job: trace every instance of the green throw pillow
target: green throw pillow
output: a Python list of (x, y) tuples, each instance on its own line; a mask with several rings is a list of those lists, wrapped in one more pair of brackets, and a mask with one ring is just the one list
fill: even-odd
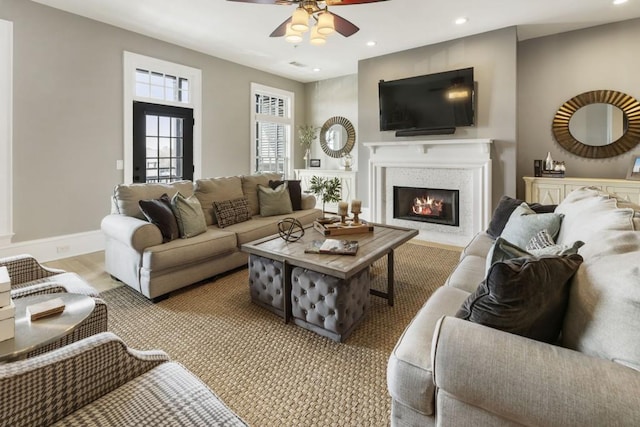
[(525, 203), (523, 203), (514, 210), (510, 217), (501, 234), (501, 237), (521, 248), (526, 247), (533, 237), (537, 235), (541, 230), (546, 229), (551, 237), (555, 239), (559, 232), (563, 215), (554, 213), (544, 213), (538, 214)]
[(195, 195), (186, 198), (178, 191), (171, 200), (171, 206), (176, 218), (180, 232), (180, 237), (187, 238), (195, 236), (203, 233), (206, 231), (207, 227), (203, 212), (199, 201)]
[(258, 185), (258, 193), (260, 209), (260, 215), (264, 217), (285, 214), (289, 214), (293, 212), (291, 201), (286, 181), (274, 189), (260, 185)]

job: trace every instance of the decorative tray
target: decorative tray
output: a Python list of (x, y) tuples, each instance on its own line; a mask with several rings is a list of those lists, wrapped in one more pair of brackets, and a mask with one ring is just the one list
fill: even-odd
[(345, 224), (338, 222), (324, 224), (314, 220), (313, 228), (325, 236), (333, 236), (373, 232), (375, 226), (361, 222), (357, 225), (352, 222), (348, 222)]

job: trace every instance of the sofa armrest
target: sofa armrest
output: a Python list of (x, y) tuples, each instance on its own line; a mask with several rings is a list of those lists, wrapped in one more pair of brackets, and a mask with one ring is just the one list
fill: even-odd
[(157, 351), (138, 351), (130, 349), (114, 334), (105, 332), (33, 358), (11, 363), (0, 364), (0, 411), (4, 425), (19, 426), (50, 425), (162, 363), (169, 360), (165, 352)]
[(314, 209), (316, 205), (316, 199), (315, 195), (303, 192), (301, 195), (301, 209), (303, 210), (310, 209)]
[(13, 256), (0, 259), (0, 267), (6, 267), (10, 278), (12, 287), (15, 287), (25, 283), (59, 274), (65, 273), (65, 270), (46, 267), (42, 265), (33, 257), (27, 254)]
[[(568, 426), (601, 425), (627, 425), (640, 421), (640, 372), (607, 360), (593, 357), (571, 350), (532, 340), (452, 317), (442, 317), (433, 338), (432, 357), (434, 368), (434, 381), (438, 390), (438, 404), (442, 396), (450, 397), (465, 404), (474, 406), (501, 418), (525, 425)], [(455, 418), (456, 414), (437, 413), (438, 419)], [(446, 410), (437, 405), (437, 411)]]
[(143, 252), (146, 248), (157, 245), (162, 244), (162, 235), (160, 229), (155, 225), (140, 219), (123, 215), (115, 214), (111, 214), (102, 219), (101, 228), (106, 237), (116, 240), (134, 249), (139, 252)]

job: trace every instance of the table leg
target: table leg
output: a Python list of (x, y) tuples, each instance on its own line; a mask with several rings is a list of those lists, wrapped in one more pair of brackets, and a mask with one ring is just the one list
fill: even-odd
[(387, 255), (388, 267), (387, 276), (388, 280), (387, 287), (387, 292), (384, 292), (373, 289), (370, 290), (370, 294), (387, 299), (389, 307), (394, 305), (394, 251), (392, 248)]

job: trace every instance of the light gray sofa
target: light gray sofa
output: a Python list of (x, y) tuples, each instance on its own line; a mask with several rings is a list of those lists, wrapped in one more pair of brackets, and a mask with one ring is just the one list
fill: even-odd
[(388, 390), (392, 398), (392, 426), (467, 426), (478, 425), (581, 426), (605, 426), (640, 425), (640, 207), (594, 189), (582, 188), (571, 193), (554, 211), (564, 215), (556, 242), (569, 245), (579, 239), (586, 243), (578, 251), (584, 260), (570, 281), (569, 300), (563, 323), (560, 341), (553, 345), (515, 335), (454, 317), (463, 303), (485, 277), (487, 254), (495, 241), (486, 232), (480, 233), (462, 252), (459, 263), (444, 285), (432, 295), (407, 327), (389, 358), (387, 374)]
[[(157, 299), (173, 291), (247, 264), (248, 255), (240, 251), (241, 244), (277, 233), (277, 222), (286, 217), (292, 217), (307, 225), (321, 215), (321, 211), (315, 208), (315, 196), (302, 193), (302, 210), (295, 210), (289, 214), (261, 217), (258, 196), (258, 184), (267, 186), (270, 180), (281, 180), (279, 173), (250, 175), (202, 179), (194, 181), (180, 181), (169, 184), (141, 184), (119, 185), (115, 188), (112, 202), (112, 212), (103, 219), (101, 227), (105, 237), (105, 269), (111, 275), (151, 299)], [(164, 243), (159, 227), (145, 220), (137, 202), (141, 200), (156, 199), (166, 193), (170, 198), (178, 191), (185, 197), (196, 196), (201, 204), (207, 226), (206, 232), (190, 238), (174, 240)], [(213, 212), (213, 203), (245, 196), (253, 218), (247, 221), (221, 228), (217, 224)]]
[(0, 412), (2, 416), (1, 425), (14, 427), (57, 426), (246, 426), (248, 425), (223, 403), (214, 392), (188, 370), (178, 363), (170, 361), (166, 353), (157, 350), (139, 351), (130, 348), (115, 335), (107, 331), (31, 359), (10, 363), (0, 364)]

